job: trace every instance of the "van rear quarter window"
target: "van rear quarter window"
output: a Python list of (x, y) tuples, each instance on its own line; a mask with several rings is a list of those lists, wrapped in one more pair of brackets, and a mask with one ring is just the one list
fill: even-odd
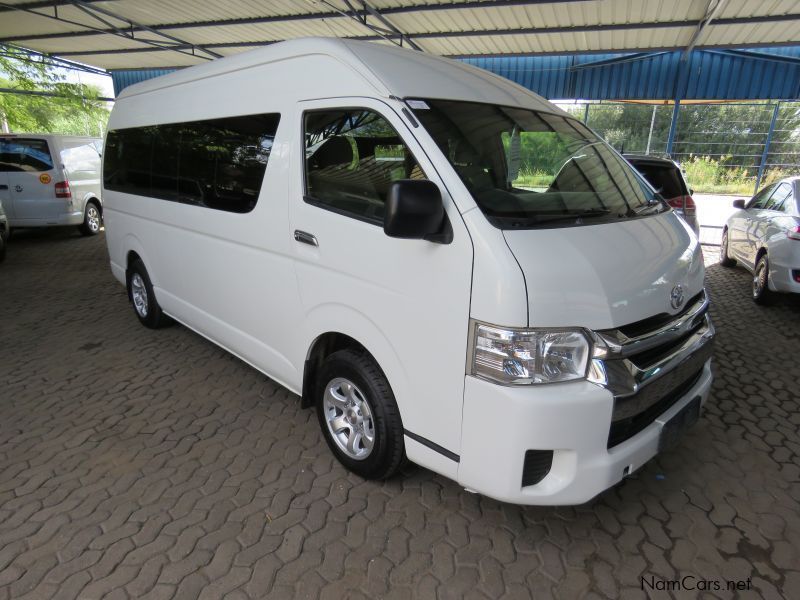
[(49, 170), (53, 168), (53, 163), (47, 141), (39, 139), (13, 138), (0, 138), (0, 172), (40, 172)]
[(103, 178), (106, 189), (195, 205), (229, 212), (244, 213), (251, 211), (257, 203), (270, 153), (280, 118), (279, 114), (264, 114), (120, 129), (109, 132), (106, 144)]

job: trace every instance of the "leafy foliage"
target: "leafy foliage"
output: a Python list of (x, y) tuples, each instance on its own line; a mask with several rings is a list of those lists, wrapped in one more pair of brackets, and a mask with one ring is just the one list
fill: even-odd
[(100, 100), (100, 90), (95, 86), (65, 83), (63, 72), (41, 59), (30, 56), (22, 50), (0, 45), (0, 88), (9, 88), (26, 91), (46, 92), (55, 96), (41, 96), (10, 93), (0, 93), (0, 121), (5, 120), (11, 132), (57, 133), (79, 135), (100, 135), (105, 127), (109, 113), (106, 103)]

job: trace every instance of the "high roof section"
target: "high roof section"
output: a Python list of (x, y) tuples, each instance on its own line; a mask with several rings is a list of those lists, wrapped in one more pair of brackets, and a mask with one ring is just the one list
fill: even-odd
[(738, 48), (800, 44), (800, 0), (289, 0), (0, 0), (0, 41), (106, 69), (164, 68), (193, 65), (286, 39), (311, 36), (327, 36), (401, 44), (433, 54), (449, 56), (473, 56), (661, 50), (697, 47)]
[[(223, 60), (210, 62), (192, 69), (182, 69), (160, 77), (147, 80), (125, 89), (119, 100), (174, 86), (192, 83), (229, 72), (246, 73), (248, 69), (263, 65), (274, 70), (258, 72), (280, 76), (285, 70), (301, 71), (307, 74), (306, 80), (297, 82), (285, 91), (291, 94), (319, 93), (318, 81), (325, 77), (329, 79), (326, 87), (334, 95), (353, 96), (378, 94), (385, 97), (430, 98), (476, 101), (537, 109), (552, 112), (559, 110), (531, 91), (504, 78), (466, 64), (414, 51), (364, 42), (331, 38), (304, 38), (276, 44)], [(265, 85), (262, 77), (244, 77)], [(256, 98), (264, 97), (262, 93), (255, 93)], [(274, 86), (266, 84), (275, 94)]]

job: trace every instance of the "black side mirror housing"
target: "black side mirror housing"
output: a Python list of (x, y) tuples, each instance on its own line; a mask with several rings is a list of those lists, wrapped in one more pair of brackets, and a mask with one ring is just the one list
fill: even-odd
[(389, 189), (386, 202), (384, 218), (384, 232), (390, 237), (409, 239), (422, 239), (433, 242), (446, 244), (451, 242), (453, 235), (452, 228), (446, 216), (440, 191), (436, 184), (428, 180), (403, 179), (393, 182)]
[(733, 207), (739, 209), (744, 209), (745, 207), (745, 200), (740, 198), (741, 199), (735, 199), (733, 202)]

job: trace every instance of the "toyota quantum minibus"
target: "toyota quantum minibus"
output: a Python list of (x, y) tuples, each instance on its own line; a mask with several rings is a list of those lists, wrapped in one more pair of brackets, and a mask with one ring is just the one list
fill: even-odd
[(104, 155), (105, 222), (112, 272), (126, 286), (137, 317), (154, 329), (174, 319), (214, 342), (299, 395), (303, 404), (315, 408), (325, 440), (342, 465), (368, 479), (390, 476), (405, 457), (486, 496), (520, 504), (569, 504), (585, 502), (643, 465), (696, 420), (711, 386), (710, 355), (714, 330), (707, 313), (702, 255), (696, 236), (618, 154), (581, 123), (542, 98), (506, 80), (458, 62), (375, 44), (326, 39), (301, 39), (215, 61), (128, 87), (118, 98), (110, 119)]

